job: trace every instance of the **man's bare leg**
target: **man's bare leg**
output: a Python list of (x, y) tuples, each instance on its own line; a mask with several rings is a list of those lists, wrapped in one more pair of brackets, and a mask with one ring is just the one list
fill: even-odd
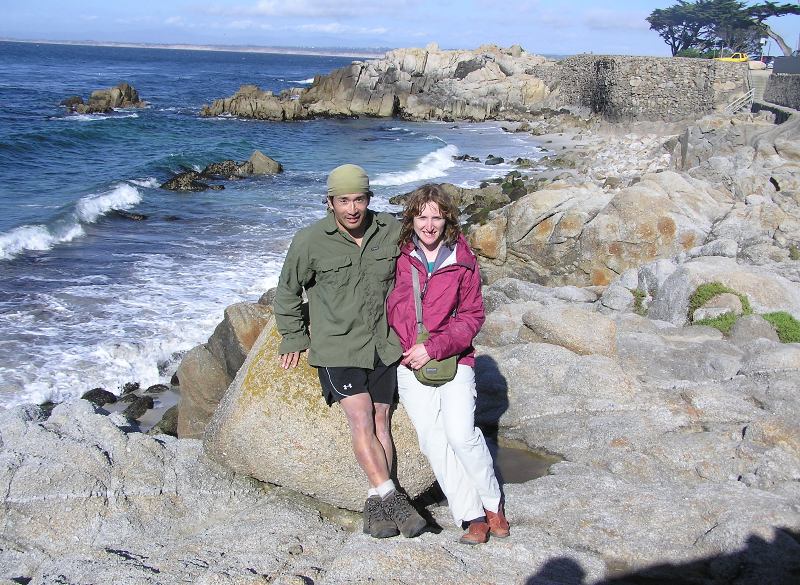
[(389, 480), (389, 471), (386, 454), (384, 447), (376, 435), (374, 408), (370, 395), (366, 393), (361, 393), (341, 399), (339, 403), (343, 409), (347, 418), (351, 434), (352, 448), (358, 462), (368, 479), (371, 486), (376, 487)]
[(381, 403), (374, 403), (374, 415), (375, 433), (383, 448), (385, 456), (387, 468), (390, 474), (392, 469), (394, 456), (393, 444), (391, 434), (390, 405)]

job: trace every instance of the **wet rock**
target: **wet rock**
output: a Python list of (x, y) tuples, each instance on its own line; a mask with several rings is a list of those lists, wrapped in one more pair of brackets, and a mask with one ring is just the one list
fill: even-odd
[(145, 391), (146, 394), (160, 394), (170, 390), (170, 387), (164, 384), (156, 384), (148, 387)]
[(82, 96), (71, 96), (61, 101), (58, 105), (65, 106), (71, 109), (78, 105), (84, 104)]
[(187, 171), (178, 174), (165, 182), (159, 186), (163, 189), (176, 191), (197, 192), (204, 191), (209, 189), (218, 190), (225, 189), (220, 185), (212, 186), (199, 180), (203, 175), (196, 171)]
[(98, 406), (102, 406), (106, 404), (112, 404), (117, 402), (117, 396), (110, 392), (102, 388), (95, 388), (84, 393), (81, 398), (90, 402)]
[(126, 395), (136, 391), (140, 389), (140, 385), (139, 382), (126, 382), (122, 387), (122, 395)]
[(143, 221), (149, 218), (144, 214), (124, 210), (112, 209), (111, 214), (122, 219), (125, 219), (133, 221)]
[(124, 416), (130, 419), (137, 420), (143, 416), (146, 412), (154, 406), (154, 399), (150, 396), (138, 396), (122, 413)]
[(503, 157), (496, 156), (489, 154), (484, 162), (485, 165), (490, 166), (501, 164), (505, 162)]
[(161, 419), (146, 433), (149, 435), (165, 434), (170, 436), (177, 437), (178, 413), (178, 406), (176, 405), (165, 411)]

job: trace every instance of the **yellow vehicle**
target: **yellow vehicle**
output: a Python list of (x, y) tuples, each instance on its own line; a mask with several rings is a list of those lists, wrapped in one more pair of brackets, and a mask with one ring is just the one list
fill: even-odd
[(715, 60), (726, 62), (736, 62), (738, 63), (743, 62), (747, 62), (750, 60), (749, 56), (745, 53), (737, 52), (728, 57), (723, 57), (715, 58)]

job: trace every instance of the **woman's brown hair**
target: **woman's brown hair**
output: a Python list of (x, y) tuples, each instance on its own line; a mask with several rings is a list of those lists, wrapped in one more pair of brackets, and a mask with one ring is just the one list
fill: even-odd
[(443, 239), (444, 244), (452, 247), (461, 232), (458, 219), (459, 211), (452, 199), (438, 184), (425, 184), (411, 193), (405, 203), (405, 208), (403, 212), (400, 238), (398, 243), (401, 247), (407, 244), (411, 239), (414, 232), (413, 223), (414, 218), (420, 215), (426, 204), (430, 202), (436, 203), (442, 216), (445, 220), (445, 225)]

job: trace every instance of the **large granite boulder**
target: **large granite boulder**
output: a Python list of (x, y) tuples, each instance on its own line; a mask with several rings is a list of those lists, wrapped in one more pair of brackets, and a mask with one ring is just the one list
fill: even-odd
[(800, 318), (800, 289), (797, 283), (788, 280), (766, 267), (739, 264), (733, 259), (721, 257), (700, 257), (686, 262), (680, 266), (666, 278), (657, 291), (650, 306), (648, 314), (651, 318), (668, 321), (676, 325), (686, 324), (690, 297), (701, 284), (719, 282), (740, 293), (747, 295), (754, 311), (761, 313), (773, 311), (787, 311), (796, 318)]
[(0, 517), (3, 545), (0, 549), (0, 581), (7, 583), (112, 583), (146, 585), (183, 582), (241, 584), (262, 582), (260, 575), (270, 575), (274, 582), (287, 583), (298, 574), (317, 580), (321, 567), (328, 566), (348, 535), (340, 526), (320, 518), (320, 512), (307, 503), (245, 477), (235, 475), (204, 456), (200, 441), (123, 432), (117, 425), (124, 419), (101, 415), (85, 400), (59, 404), (46, 421), (37, 407), (20, 407), (0, 412), (0, 484), (4, 493)]
[[(204, 446), (209, 456), (236, 472), (301, 492), (338, 507), (359, 511), (363, 506), (368, 483), (352, 452), (349, 428), (340, 406), (328, 407), (321, 394), (317, 372), (303, 359), (297, 369), (283, 370), (279, 364), (277, 351), (280, 339), (272, 318), (266, 325), (207, 427), (204, 436)], [(411, 497), (417, 496), (433, 484), (434, 478), (426, 460), (419, 450), (416, 432), (400, 405), (393, 414), (392, 432), (396, 450), (397, 479)]]
[(271, 308), (262, 304), (242, 302), (230, 306), (225, 309), (223, 321), (218, 325), (206, 344), (193, 347), (181, 360), (178, 370), (181, 394), (179, 405), (177, 433), (180, 438), (201, 438), (205, 428), (226, 390), (245, 360), (248, 353), (272, 314)]
[(613, 358), (616, 354), (616, 324), (611, 319), (592, 311), (587, 311), (580, 307), (552, 305), (529, 308), (523, 315), (522, 319), (527, 328), (519, 336), (526, 341), (547, 343), (564, 347), (580, 355), (600, 354)]
[[(608, 285), (618, 274), (654, 259), (673, 256), (705, 241), (715, 222), (723, 217), (734, 203), (730, 194), (701, 181), (670, 172), (647, 174), (637, 183), (613, 194), (590, 182), (577, 185), (559, 182), (525, 196), (496, 213), (485, 225), (472, 230), (469, 237), (477, 253), (487, 258), (487, 264), (506, 268), (521, 277), (547, 284)], [(501, 271), (489, 269), (488, 275), (503, 275)]]

